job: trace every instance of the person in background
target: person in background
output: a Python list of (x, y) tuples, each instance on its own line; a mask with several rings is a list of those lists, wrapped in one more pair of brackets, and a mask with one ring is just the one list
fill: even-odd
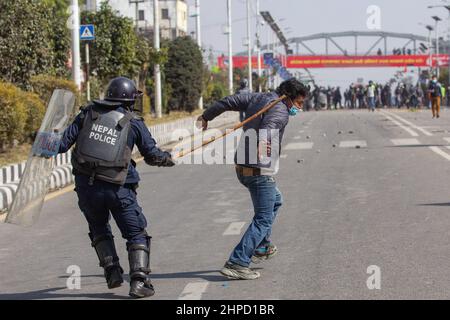
[(442, 94), (441, 87), (440, 83), (437, 81), (437, 77), (434, 75), (428, 86), (428, 91), (429, 99), (431, 100), (432, 110), (432, 118), (439, 118), (440, 116), (440, 107)]
[[(245, 78), (241, 80), (239, 89), (236, 92), (236, 94), (245, 94), (250, 93), (249, 84), (247, 79)], [(240, 122), (244, 121), (245, 117), (245, 112), (240, 110), (239, 115)]]

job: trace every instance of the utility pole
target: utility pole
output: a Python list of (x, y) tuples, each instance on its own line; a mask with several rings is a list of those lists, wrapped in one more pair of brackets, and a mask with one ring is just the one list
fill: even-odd
[(231, 0), (227, 0), (228, 23), (228, 47), (229, 65), (228, 72), (229, 90), (229, 94), (232, 95), (234, 90), (233, 87), (233, 59), (232, 38), (232, 25), (231, 4)]
[(251, 39), (250, 20), (250, 0), (247, 0), (247, 31), (248, 59), (248, 75), (249, 89), (251, 93), (253, 91), (252, 76), (252, 52), (251, 43), (252, 43)]
[[(155, 64), (154, 68), (155, 96), (155, 109), (157, 118), (162, 118), (162, 108), (161, 85), (161, 73), (159, 64)], [(160, 34), (159, 19), (160, 21), (159, 14), (159, 0), (153, 0), (154, 6), (153, 10), (154, 12), (154, 47), (157, 52), (161, 51), (160, 50)]]
[(256, 6), (257, 16), (256, 21), (256, 31), (257, 51), (257, 60), (259, 84), (258, 88), (258, 92), (262, 92), (261, 81), (260, 79), (262, 74), (261, 57), (260, 38), (260, 32), (259, 34), (260, 26), (260, 0), (256, 0)]
[(71, 0), (72, 12), (73, 21), (72, 28), (72, 71), (73, 79), (76, 85), (79, 90), (81, 89), (81, 82), (80, 59), (80, 18), (79, 11), (78, 0)]
[[(196, 25), (197, 39), (197, 43), (202, 53), (202, 57), (203, 55), (202, 47), (201, 34), (201, 27), (200, 8), (200, 0), (196, 0), (195, 2), (196, 12)], [(203, 98), (201, 94), (199, 101), (199, 109), (202, 110), (203, 110)]]

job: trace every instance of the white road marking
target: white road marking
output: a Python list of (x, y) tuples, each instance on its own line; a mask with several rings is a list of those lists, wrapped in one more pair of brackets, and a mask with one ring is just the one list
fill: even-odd
[(449, 143), (450, 143), (450, 137), (444, 137), (443, 139)]
[(367, 145), (366, 141), (360, 140), (354, 140), (352, 141), (341, 141), (339, 147), (344, 148), (354, 148), (357, 146), (363, 147), (367, 147)]
[(283, 155), (281, 155), (280, 158), (282, 159), (286, 159), (287, 157), (287, 155), (285, 154)]
[(412, 136), (414, 137), (418, 137), (418, 134), (416, 132), (405, 126), (396, 120), (386, 114), (383, 113), (383, 111), (381, 111), (386, 118), (401, 128), (407, 132)]
[(422, 132), (423, 133), (428, 136), (433, 136), (433, 134), (426, 130), (401, 117), (398, 115), (394, 114), (390, 112), (384, 111), (387, 113), (391, 115), (404, 123), (417, 130)]
[(303, 133), (304, 131), (305, 130), (300, 130), (299, 133)]
[(206, 290), (209, 284), (210, 283), (206, 281), (203, 281), (199, 282), (192, 282), (187, 284), (178, 299), (181, 300), (201, 300), (202, 296), (202, 295)]
[(294, 140), (298, 140), (301, 139), (301, 136), (297, 136), (293, 137)]
[(439, 148), (435, 146), (430, 146), (432, 147), (429, 147), (432, 151), (446, 159), (450, 161), (450, 155), (443, 151)]
[(284, 150), (299, 150), (312, 149), (314, 144), (315, 143), (309, 142), (305, 142), (303, 143), (291, 143), (287, 144)]
[(418, 145), (421, 143), (416, 139), (391, 139), (391, 141), (394, 145), (398, 146), (407, 145)]
[(242, 229), (246, 223), (247, 222), (232, 222), (225, 231), (224, 230), (223, 236), (233, 235), (237, 235), (241, 234), (241, 231)]

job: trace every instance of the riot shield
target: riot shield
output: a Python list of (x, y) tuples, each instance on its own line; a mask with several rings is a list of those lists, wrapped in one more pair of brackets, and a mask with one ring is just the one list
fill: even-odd
[(47, 108), (45, 116), (32, 147), (25, 169), (14, 198), (7, 215), (5, 222), (25, 226), (31, 226), (38, 220), (43, 204), (44, 200), (49, 188), (51, 175), (54, 168), (63, 132), (68, 125), (74, 112), (75, 98), (74, 94), (68, 90), (56, 89), (53, 93)]

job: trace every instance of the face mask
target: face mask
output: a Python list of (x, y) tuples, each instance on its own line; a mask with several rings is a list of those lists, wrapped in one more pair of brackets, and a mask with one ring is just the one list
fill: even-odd
[(433, 83), (437, 83), (437, 80), (435, 79), (432, 80)]
[(289, 110), (289, 115), (292, 116), (296, 116), (298, 113), (298, 109), (295, 107), (291, 107)]

